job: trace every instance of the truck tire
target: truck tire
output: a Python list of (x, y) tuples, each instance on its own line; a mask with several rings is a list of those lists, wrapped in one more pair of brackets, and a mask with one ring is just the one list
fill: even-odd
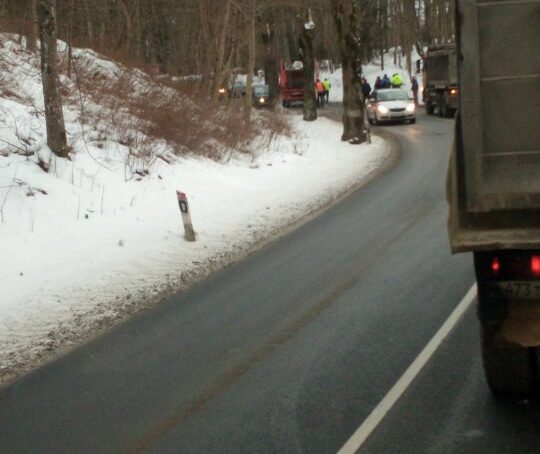
[(445, 101), (443, 95), (438, 95), (437, 100), (437, 104), (438, 116), (444, 119), (447, 115), (447, 111)]
[(524, 347), (504, 341), (497, 336), (497, 330), (492, 327), (481, 325), (481, 346), (484, 371), (487, 383), (492, 393), (496, 396), (519, 395), (528, 395), (533, 392), (536, 379), (536, 357), (534, 349)]
[(426, 112), (428, 115), (432, 115), (434, 112), (434, 105), (428, 100), (427, 99), (425, 106)]

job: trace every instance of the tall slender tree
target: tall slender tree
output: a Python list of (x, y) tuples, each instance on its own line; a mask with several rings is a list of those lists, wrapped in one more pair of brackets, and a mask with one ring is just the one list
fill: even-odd
[(365, 142), (367, 138), (364, 128), (364, 105), (361, 99), (361, 59), (358, 24), (358, 13), (354, 0), (331, 0), (333, 9), (332, 13), (334, 18), (337, 32), (342, 66), (343, 80), (343, 132), (341, 140), (353, 143), (360, 143)]
[(304, 121), (313, 121), (317, 119), (317, 113), (315, 101), (314, 72), (313, 36), (314, 36), (315, 25), (313, 21), (310, 9), (307, 9), (305, 15), (305, 22), (302, 27), (302, 31), (300, 39), (300, 46), (302, 53), (302, 59), (304, 70), (304, 82), (303, 117)]
[(37, 13), (41, 46), (40, 50), (41, 58), (41, 70), (44, 99), (45, 112), (47, 136), (47, 143), (52, 152), (61, 157), (68, 157), (68, 151), (66, 133), (61, 100), (57, 86), (58, 81), (57, 70), (57, 34), (56, 11), (56, 0), (39, 0), (37, 5), (38, 9)]

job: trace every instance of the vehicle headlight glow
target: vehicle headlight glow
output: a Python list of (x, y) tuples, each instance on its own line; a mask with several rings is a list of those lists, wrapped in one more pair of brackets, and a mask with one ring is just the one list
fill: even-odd
[(225, 92), (225, 88), (219, 88), (218, 92), (221, 94), (224, 94)]
[(377, 109), (380, 113), (385, 114), (389, 112), (389, 109), (383, 105), (379, 105), (378, 104)]
[(264, 97), (261, 97), (259, 100), (260, 103), (264, 103), (265, 101)]
[(406, 110), (407, 112), (411, 112), (411, 113), (415, 111), (415, 104), (413, 103), (406, 105)]
[(451, 88), (450, 90), (450, 94), (453, 95), (457, 95), (458, 91), (458, 89), (456, 88)]

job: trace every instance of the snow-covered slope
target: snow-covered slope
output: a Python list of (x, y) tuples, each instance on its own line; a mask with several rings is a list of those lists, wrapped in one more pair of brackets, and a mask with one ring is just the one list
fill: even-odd
[[(232, 153), (228, 162), (219, 162), (192, 155), (173, 156), (170, 143), (154, 138), (150, 143), (154, 159), (144, 161), (138, 157), (136, 144), (126, 144), (116, 125), (106, 123), (99, 110), (109, 108), (85, 98), (84, 110), (91, 112), (83, 126), (80, 121), (81, 109), (76, 81), (62, 77), (66, 103), (64, 110), (72, 160), (54, 159), (47, 150), (42, 96), (37, 58), (23, 50), (10, 35), (0, 35), (0, 252), (0, 381), (10, 379), (13, 371), (34, 362), (47, 353), (160, 298), (168, 291), (181, 288), (200, 276), (243, 254), (257, 243), (368, 178), (389, 155), (385, 144), (375, 137), (373, 145), (353, 146), (340, 142), (341, 126), (323, 118), (308, 124), (292, 114), (290, 120), (295, 132), (292, 137), (281, 137), (252, 144), (252, 154)], [(92, 70), (95, 77), (117, 78), (124, 69), (90, 51), (76, 50), (75, 56)], [(192, 243), (185, 242), (175, 191), (180, 190), (188, 194), (197, 241)], [(133, 77), (144, 91), (153, 81), (137, 71)], [(49, 173), (44, 172), (37, 164), (39, 158), (52, 161)], [(136, 97), (136, 88), (129, 94)]]

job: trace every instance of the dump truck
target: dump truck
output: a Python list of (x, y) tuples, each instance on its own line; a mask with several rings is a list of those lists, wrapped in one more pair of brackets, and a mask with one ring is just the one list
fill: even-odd
[(285, 63), (281, 63), (279, 79), (280, 93), (281, 102), (284, 107), (290, 107), (293, 102), (303, 102), (304, 96), (304, 70), (302, 62), (296, 61), (289, 65), (285, 65)]
[(454, 115), (458, 107), (459, 92), (458, 85), (456, 58), (456, 48), (455, 44), (443, 44), (439, 45), (430, 45), (425, 54), (423, 60), (423, 72), (422, 76), (423, 84), (423, 100), (427, 114), (432, 114), (436, 112), (442, 117), (449, 117)]
[(540, 0), (514, 1), (456, 0), (457, 65), (460, 93), (455, 135), (448, 173), (449, 235), (452, 252), (472, 252), (477, 285), (477, 312), (479, 320), (483, 366), (488, 385), (494, 394), (527, 394), (533, 392), (540, 382), (540, 85), (540, 26)]

